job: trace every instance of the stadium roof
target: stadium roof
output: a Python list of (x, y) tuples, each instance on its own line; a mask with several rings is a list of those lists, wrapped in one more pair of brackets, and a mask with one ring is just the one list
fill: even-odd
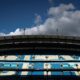
[(24, 36), (21, 35), (19, 36), (6, 36), (0, 37), (0, 52), (8, 51), (12, 51), (19, 50), (17, 51), (24, 50), (34, 50), (32, 51), (37, 50), (39, 50), (38, 53), (42, 50), (46, 50), (47, 53), (47, 50), (57, 50), (57, 51), (61, 50), (59, 51), (64, 50), (65, 52), (68, 51), (80, 51), (80, 37), (65, 36), (53, 35), (22, 35)]

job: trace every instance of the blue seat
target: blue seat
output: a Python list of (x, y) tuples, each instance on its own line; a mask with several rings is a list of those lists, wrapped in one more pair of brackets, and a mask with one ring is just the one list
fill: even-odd
[[(33, 67), (35, 69), (39, 69), (37, 70), (42, 69), (44, 68), (44, 66), (43, 68), (44, 64), (45, 63), (35, 63)], [(34, 71), (32, 74), (33, 75), (44, 75), (44, 72), (43, 71), (39, 71), (39, 72)]]
[(11, 68), (17, 68), (18, 67), (17, 64), (11, 64)]
[(52, 72), (52, 75), (62, 75), (62, 72)]
[[(29, 62), (31, 63), (28, 63), (33, 65), (28, 68), (30, 69), (43, 69), (44, 67), (44, 63), (35, 63)], [(44, 72), (42, 71), (37, 71), (39, 72), (35, 71), (33, 72), (28, 72), (28, 75), (32, 74), (33, 75), (44, 75)], [(31, 55), (30, 60), (34, 60), (33, 59)]]
[(10, 68), (11, 67), (10, 63), (5, 63), (3, 66), (3, 68)]
[(60, 63), (53, 63), (55, 64), (51, 64), (51, 68), (57, 69), (61, 68), (61, 67)]
[[(53, 63), (52, 65), (51, 63), (51, 68), (54, 69), (60, 69), (61, 67), (60, 63)], [(54, 75), (62, 75), (62, 72), (59, 72), (55, 71), (50, 74)]]
[(0, 67), (3, 67), (4, 64), (2, 63), (0, 63)]
[[(14, 68), (18, 68), (17, 67), (20, 69), (22, 69), (23, 63), (21, 63), (17, 66), (16, 64), (14, 64), (10, 67)], [(15, 59), (18, 60), (24, 60), (25, 55), (20, 56), (22, 57)], [(21, 72), (23, 71), (18, 71), (20, 72), (16, 72), (16, 74), (21, 75)], [(18, 56), (17, 55), (17, 57), (18, 57)]]
[(63, 74), (66, 75), (71, 75), (70, 71), (64, 71)]
[(69, 68), (71, 67), (67, 64), (62, 64), (63, 66), (63, 68)]

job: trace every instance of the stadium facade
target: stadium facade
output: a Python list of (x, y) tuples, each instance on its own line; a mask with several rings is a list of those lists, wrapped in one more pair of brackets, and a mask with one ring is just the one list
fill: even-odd
[(27, 35), (22, 36), (10, 36), (0, 37), (0, 80), (9, 80), (7, 79), (17, 80), (15, 79), (23, 80), (24, 77), (24, 80), (32, 80), (29, 78), (32, 78), (38, 80), (68, 80), (68, 77), (71, 80), (79, 80), (80, 78), (80, 45), (80, 38), (78, 37), (67, 36), (51, 35)]

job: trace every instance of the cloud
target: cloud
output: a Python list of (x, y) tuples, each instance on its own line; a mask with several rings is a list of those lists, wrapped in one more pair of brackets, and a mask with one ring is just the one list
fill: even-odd
[(6, 36), (8, 34), (2, 33), (0, 33), (0, 36)]
[(24, 34), (24, 30), (19, 28), (18, 28), (14, 31), (16, 32), (11, 32), (7, 35), (23, 35)]
[(41, 16), (37, 14), (35, 14), (35, 19), (34, 24), (36, 25), (40, 25), (42, 21)]
[[(40, 22), (41, 22), (41, 16), (40, 15), (36, 15), (35, 23), (37, 24), (37, 23), (41, 25), (32, 26), (34, 27), (30, 28), (26, 28), (25, 31), (25, 35), (58, 35), (56, 34), (60, 35), (75, 36), (80, 36), (80, 10), (77, 10), (73, 4), (62, 4), (56, 7), (53, 7), (49, 8), (48, 12), (48, 16), (49, 16), (42, 25)], [(2, 36), (3, 35), (23, 35), (24, 34), (24, 30), (23, 30), (19, 28), (17, 29), (13, 32), (11, 32), (8, 34), (1, 33), (0, 35)]]
[(59, 5), (61, 6), (55, 7), (51, 7), (49, 10), (48, 14), (52, 16), (56, 17), (60, 16), (59, 17), (63, 15), (65, 11), (70, 12), (67, 10), (72, 10), (76, 8), (71, 4), (66, 5), (64, 4)]

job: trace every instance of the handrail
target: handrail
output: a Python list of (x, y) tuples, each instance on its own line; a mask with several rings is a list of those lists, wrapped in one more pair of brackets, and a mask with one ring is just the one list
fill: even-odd
[(39, 62), (43, 63), (47, 63), (50, 62), (48, 63), (53, 62), (67, 62), (65, 63), (70, 62), (71, 63), (76, 62), (80, 62), (80, 60), (42, 60), (44, 61), (40, 60), (41, 61), (37, 60), (0, 60), (0, 62), (4, 62), (2, 63), (7, 62), (27, 62), (27, 63), (31, 62), (38, 63)]
[(19, 69), (15, 68), (17, 69), (9, 68), (11, 69), (5, 68), (0, 68), (0, 71), (33, 71), (31, 72), (36, 71), (80, 71), (80, 69), (54, 69), (56, 68), (52, 69)]

